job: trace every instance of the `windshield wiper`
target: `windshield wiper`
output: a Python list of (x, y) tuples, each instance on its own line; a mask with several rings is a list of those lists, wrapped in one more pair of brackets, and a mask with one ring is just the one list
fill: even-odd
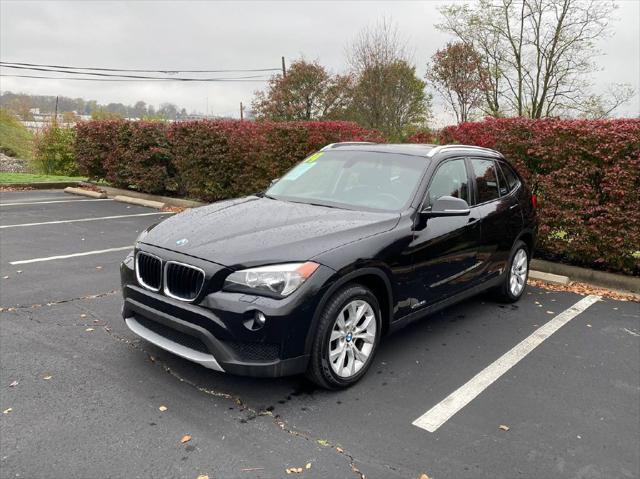
[(265, 192), (259, 192), (254, 195), (260, 198), (266, 198), (274, 200), (279, 200), (279, 199), (270, 195)]
[(338, 207), (340, 206), (331, 205), (324, 203), (319, 203), (304, 201), (302, 201), (288, 200), (295, 203), (304, 204), (315, 206), (319, 206), (324, 207), (338, 209), (346, 209), (348, 208)]

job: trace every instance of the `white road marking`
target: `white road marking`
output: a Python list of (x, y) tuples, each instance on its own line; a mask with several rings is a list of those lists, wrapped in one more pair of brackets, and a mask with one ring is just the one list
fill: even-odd
[(564, 325), (592, 305), (601, 299), (600, 296), (591, 295), (585, 297), (569, 308), (556, 316), (495, 361), (477, 374), (471, 379), (414, 421), (412, 424), (433, 433), (453, 416), (538, 346)]
[(133, 249), (133, 245), (128, 245), (130, 246), (126, 246), (101, 250), (97, 250), (71, 254), (46, 257), (15, 261), (8, 263), (14, 265), (28, 264), (31, 263), (49, 261), (61, 259), (99, 254), (120, 251), (129, 250)]
[(106, 217), (89, 218), (44, 222), (34, 223), (20, 224), (6, 225), (0, 226), (0, 229), (23, 227), (57, 224), (95, 221), (115, 219), (132, 217), (136, 217), (156, 215), (170, 215), (174, 213), (168, 212), (152, 212), (150, 213), (145, 213), (125, 215), (106, 216)]
[(102, 201), (113, 201), (113, 199), (82, 199), (74, 200), (67, 199), (63, 200), (52, 200), (44, 201), (26, 202), (4, 203), (0, 203), (0, 207), (11, 206), (33, 205), (42, 204), (64, 203), (71, 202), (85, 202), (89, 201), (93, 202)]

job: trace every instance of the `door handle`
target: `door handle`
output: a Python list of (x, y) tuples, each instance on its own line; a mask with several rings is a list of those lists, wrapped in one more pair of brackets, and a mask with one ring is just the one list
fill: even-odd
[(469, 224), (473, 223), (479, 220), (477, 219), (479, 218), (469, 218), (468, 223)]

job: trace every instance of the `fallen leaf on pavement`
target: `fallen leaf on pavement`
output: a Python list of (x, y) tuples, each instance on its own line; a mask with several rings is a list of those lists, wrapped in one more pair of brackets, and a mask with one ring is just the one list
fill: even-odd
[(343, 453), (344, 451), (342, 448), (338, 447), (336, 447), (336, 451), (340, 453)]
[(303, 472), (303, 468), (299, 467), (300, 468), (292, 467), (291, 468), (287, 468), (286, 471), (287, 474), (298, 474)]
[(85, 330), (86, 332), (90, 332), (94, 331), (94, 328), (86, 328)]
[(4, 410), (3, 413), (4, 414), (8, 414), (14, 410), (12, 408), (8, 408)]
[(192, 436), (190, 435), (185, 435), (181, 438), (180, 442), (184, 444), (184, 443), (189, 442), (192, 438)]
[(500, 425), (499, 428), (500, 429), (506, 432), (507, 431), (510, 429), (508, 426), (504, 425)]
[(103, 268), (102, 266), (96, 266), (96, 269), (99, 270)]
[(593, 326), (591, 324), (587, 324), (587, 327), (591, 328)]
[(167, 406), (161, 405), (158, 409), (162, 412), (166, 411), (169, 408), (165, 407)]
[(421, 474), (419, 479), (430, 479), (430, 478), (427, 474), (423, 473), (424, 474)]
[(308, 470), (311, 469), (311, 465), (312, 467), (311, 463), (308, 463), (304, 466), (306, 467), (304, 468)]
[(87, 315), (83, 313), (83, 314), (80, 315), (80, 318), (86, 318), (87, 316)]
[(205, 474), (201, 475), (199, 475), (198, 474), (197, 479), (209, 479), (209, 476)]
[(319, 444), (324, 447), (328, 447), (330, 445), (328, 441), (323, 439), (319, 439), (318, 441), (317, 439), (318, 444)]
[(50, 380), (52, 377), (52, 375), (47, 375), (42, 378), (45, 380)]
[(622, 301), (631, 301), (640, 302), (640, 296), (639, 294), (622, 291), (611, 290), (609, 289), (578, 282), (572, 282), (568, 285), (563, 285), (548, 283), (538, 280), (529, 279), (528, 284), (537, 287), (552, 291), (565, 291), (572, 292), (583, 295), (596, 295)]
[(9, 387), (14, 387), (18, 385), (20, 383), (16, 380), (14, 380), (14, 381), (10, 383)]
[(3, 279), (9, 279), (9, 278), (8, 274), (7, 276), (4, 276)]

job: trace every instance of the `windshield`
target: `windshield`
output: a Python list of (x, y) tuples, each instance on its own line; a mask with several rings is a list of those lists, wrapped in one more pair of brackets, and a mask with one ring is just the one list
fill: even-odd
[(400, 211), (408, 205), (421, 178), (427, 162), (426, 158), (408, 155), (361, 151), (343, 151), (318, 152), (308, 157), (291, 170), (267, 190), (266, 195), (276, 199), (358, 209), (369, 209), (389, 211)]

